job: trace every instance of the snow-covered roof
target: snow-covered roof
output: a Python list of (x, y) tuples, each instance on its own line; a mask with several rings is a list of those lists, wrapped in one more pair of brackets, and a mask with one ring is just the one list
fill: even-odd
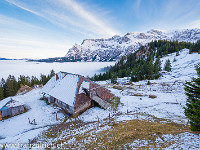
[[(3, 109), (4, 106), (11, 107), (15, 107), (20, 106), (25, 104), (18, 101), (13, 100), (13, 99), (9, 97), (7, 98), (6, 98), (1, 101), (0, 102), (0, 110), (4, 110)], [(13, 102), (10, 102), (11, 101)]]
[[(41, 91), (42, 94), (43, 92), (46, 93), (50, 92), (50, 90), (56, 86), (63, 78), (66, 74), (65, 72), (60, 72), (58, 73), (49, 80), (45, 85)], [(56, 80), (56, 76), (57, 74), (58, 78)]]
[(17, 101), (13, 100), (13, 101), (8, 103), (6, 106), (9, 107), (15, 107), (24, 105), (24, 103)]
[(88, 81), (83, 81), (81, 85), (79, 90), (79, 94), (82, 93), (84, 93), (84, 90), (82, 89), (87, 89), (89, 92), (90, 86), (90, 82)]
[(0, 110), (8, 103), (12, 100), (9, 96), (8, 98), (6, 98), (0, 101)]
[[(76, 97), (77, 89), (78, 85), (79, 77), (78, 75), (68, 74), (63, 77), (65, 78), (61, 78), (63, 79), (55, 82), (57, 83), (53, 82), (54, 78), (52, 81), (53, 83), (50, 82), (47, 86), (49, 87), (44, 86), (45, 89), (48, 89), (48, 91), (46, 90), (48, 92), (44, 92), (62, 101), (71, 106), (74, 106), (75, 99)], [(52, 77), (55, 78), (55, 77), (56, 76)]]

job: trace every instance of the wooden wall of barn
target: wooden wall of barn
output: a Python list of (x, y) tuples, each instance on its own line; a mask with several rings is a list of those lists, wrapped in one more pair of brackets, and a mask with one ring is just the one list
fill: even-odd
[(81, 76), (79, 76), (79, 81), (77, 89), (76, 97), (75, 106), (75, 110), (79, 108), (78, 107), (82, 106), (80, 105), (84, 106), (86, 103), (91, 101), (91, 99), (83, 93), (79, 94), (80, 87), (83, 81), (86, 81), (91, 82), (91, 81)]
[(25, 108), (22, 104), (21, 106), (13, 107), (12, 107), (11, 111), (12, 109), (12, 116), (14, 116), (21, 113), (25, 112)]

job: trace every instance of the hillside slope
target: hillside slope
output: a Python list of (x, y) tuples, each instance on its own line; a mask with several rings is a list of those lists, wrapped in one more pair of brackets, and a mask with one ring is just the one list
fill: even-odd
[[(64, 117), (57, 107), (50, 105), (46, 105), (44, 101), (38, 99), (43, 96), (40, 93), (42, 89), (35, 89), (28, 93), (12, 97), (14, 99), (30, 106), (31, 108), (28, 112), (5, 120), (0, 122), (0, 129), (4, 129), (0, 133), (0, 147), (6, 143), (26, 143), (31, 142), (36, 144), (40, 142), (45, 143), (51, 143), (55, 146), (62, 143), (62, 148), (71, 149), (98, 148), (96, 149), (122, 148), (132, 149), (137, 148), (147, 149), (151, 148), (182, 149), (200, 149), (200, 135), (190, 131), (187, 125), (188, 121), (184, 114), (184, 107), (186, 103), (186, 98), (184, 88), (184, 83), (194, 77), (196, 77), (195, 64), (200, 63), (200, 54), (196, 53), (189, 54), (189, 49), (184, 49), (180, 51), (179, 56), (173, 53), (161, 58), (162, 69), (166, 60), (170, 59), (172, 63), (172, 72), (166, 72), (162, 71), (162, 76), (156, 80), (150, 80), (151, 85), (147, 85), (147, 80), (140, 81), (133, 84), (128, 84), (130, 77), (120, 78), (117, 79), (119, 83), (118, 85), (110, 84), (110, 80), (104, 81), (99, 81), (98, 83), (110, 89), (116, 96), (120, 97), (120, 103), (117, 109), (112, 109), (104, 110), (98, 107), (94, 107), (88, 110), (76, 118), (63, 118)], [(31, 121), (35, 118), (37, 125), (32, 125), (28, 123), (28, 117)], [(155, 95), (155, 98), (150, 98), (150, 95)], [(58, 113), (58, 119), (56, 119), (56, 113)], [(15, 148), (21, 149), (21, 147), (19, 148), (17, 144)], [(175, 57), (177, 61), (173, 61)]]
[[(72, 148), (80, 149), (89, 148), (106, 149), (117, 149), (121, 148), (130, 149), (152, 149), (156, 148), (161, 149), (200, 149), (200, 135), (190, 131), (187, 123), (188, 121), (184, 114), (184, 107), (186, 103), (186, 98), (184, 88), (184, 83), (192, 78), (196, 76), (195, 64), (200, 63), (200, 54), (196, 53), (189, 54), (189, 50), (184, 48), (176, 58), (176, 53), (169, 54), (161, 59), (162, 67), (167, 59), (173, 60), (175, 56), (177, 61), (172, 61), (172, 72), (166, 72), (162, 71), (162, 76), (156, 80), (150, 80), (151, 84), (147, 85), (147, 80), (140, 81), (133, 84), (126, 84), (130, 81), (130, 77), (120, 78), (117, 79), (119, 84), (117, 85), (110, 84), (110, 80), (104, 81), (99, 81), (98, 83), (110, 89), (116, 96), (120, 97), (120, 103), (117, 109), (104, 110), (97, 107), (91, 108), (76, 118), (74, 119), (69, 119), (58, 126), (53, 126), (38, 137), (36, 142), (51, 142), (54, 144), (63, 144), (63, 148), (74, 149)], [(154, 95), (155, 97), (151, 99), (150, 95)]]

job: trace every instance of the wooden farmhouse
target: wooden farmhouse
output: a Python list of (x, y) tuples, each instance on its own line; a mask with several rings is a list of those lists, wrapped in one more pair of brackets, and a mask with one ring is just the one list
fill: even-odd
[(10, 117), (15, 116), (19, 114), (24, 113), (26, 110), (26, 108), (24, 104), (17, 101), (11, 99), (11, 98), (7, 98), (1, 101), (0, 102), (0, 120), (2, 120)]
[(43, 97), (47, 99), (49, 103), (53, 103), (63, 109), (68, 113), (73, 115), (75, 114), (79, 114), (90, 108), (95, 104), (97, 104), (101, 106), (101, 107), (105, 109), (109, 107), (112, 100), (113, 100), (114, 96), (109, 90), (87, 79), (80, 75), (63, 72), (59, 72), (48, 81), (44, 86), (42, 90)]

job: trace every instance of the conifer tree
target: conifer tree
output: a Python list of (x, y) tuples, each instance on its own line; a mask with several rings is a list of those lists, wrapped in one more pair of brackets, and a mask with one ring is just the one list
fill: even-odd
[(134, 68), (136, 67), (132, 68), (131, 79), (131, 81), (136, 82), (137, 81), (136, 74), (136, 68)]
[(95, 74), (93, 78), (94, 81), (98, 81), (98, 76)]
[(24, 85), (26, 85), (26, 77), (24, 75), (20, 75), (19, 79), (18, 77), (18, 82), (19, 86)]
[(4, 79), (2, 78), (0, 83), (0, 87), (4, 88), (5, 87), (5, 83), (6, 83)]
[(8, 79), (6, 80), (5, 87), (5, 95), (6, 97), (10, 96), (14, 96), (18, 90), (19, 88), (18, 84), (14, 76), (9, 75)]
[(115, 73), (114, 72), (111, 79), (111, 83), (116, 84), (117, 82), (117, 74)]
[(55, 75), (55, 71), (53, 69), (49, 72), (51, 73), (47, 76), (47, 80), (49, 80)]
[(29, 76), (26, 76), (25, 81), (25, 85), (31, 86), (31, 80)]
[(31, 86), (32, 86), (40, 84), (40, 81), (36, 78), (38, 77), (32, 76), (31, 81)]
[(155, 79), (157, 79), (161, 76), (160, 75), (159, 71), (161, 71), (161, 63), (159, 57), (158, 57), (155, 62), (154, 65), (154, 75)]
[(193, 46), (191, 50), (193, 52), (199, 52), (200, 50), (200, 40), (198, 40)]
[(120, 69), (118, 72), (118, 77), (121, 78), (122, 78), (122, 71)]
[(46, 75), (41, 74), (40, 77), (41, 78), (40, 81), (44, 86), (48, 81), (48, 79)]
[(4, 94), (3, 89), (4, 88), (0, 87), (0, 102), (3, 98), (4, 100)]
[(165, 62), (164, 69), (164, 70), (170, 72), (171, 70), (171, 63), (169, 59)]
[(108, 72), (107, 79), (111, 79), (112, 78), (112, 74), (110, 70)]
[(185, 114), (188, 119), (189, 119), (191, 126), (191, 130), (196, 131), (200, 131), (200, 65), (199, 63), (196, 67), (197, 72), (198, 76), (198, 78), (193, 78), (191, 82), (187, 82), (185, 86), (185, 92), (187, 96), (187, 101), (185, 109)]
[(0, 87), (1, 87), (3, 91), (3, 95), (5, 99), (5, 85), (6, 83), (4, 79), (2, 78), (0, 83)]
[(148, 61), (150, 62), (147, 62), (147, 66), (146, 75), (145, 79), (150, 79), (148, 80), (153, 79), (153, 75), (154, 67), (152, 63), (152, 61)]

